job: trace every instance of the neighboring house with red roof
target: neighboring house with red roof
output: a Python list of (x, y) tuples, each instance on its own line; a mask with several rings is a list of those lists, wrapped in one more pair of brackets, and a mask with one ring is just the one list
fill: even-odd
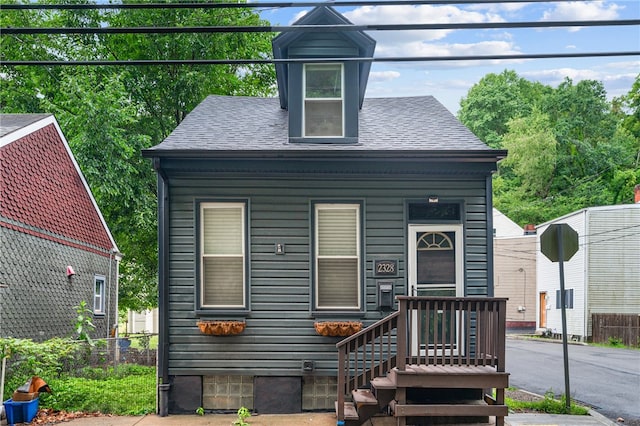
[(85, 301), (93, 313), (93, 319), (96, 329), (92, 337), (107, 337), (110, 329), (117, 321), (118, 263), (121, 257), (116, 244), (62, 132), (54, 116), (49, 114), (1, 114), (0, 119), (0, 254), (0, 337), (30, 338), (40, 340), (73, 334), (76, 311), (74, 307)]

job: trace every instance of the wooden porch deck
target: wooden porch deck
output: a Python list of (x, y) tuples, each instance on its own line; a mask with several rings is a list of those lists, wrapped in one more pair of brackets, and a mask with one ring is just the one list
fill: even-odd
[(336, 403), (338, 425), (361, 425), (374, 415), (385, 413), (395, 417), (399, 426), (423, 421), (427, 418), (445, 420), (452, 417), (486, 418), (495, 415), (497, 426), (503, 425), (507, 410), (504, 400), (504, 390), (508, 385), (508, 375), (505, 371), (505, 317), (506, 299), (486, 298), (433, 298), (400, 296), (398, 311), (339, 343), (338, 397)]

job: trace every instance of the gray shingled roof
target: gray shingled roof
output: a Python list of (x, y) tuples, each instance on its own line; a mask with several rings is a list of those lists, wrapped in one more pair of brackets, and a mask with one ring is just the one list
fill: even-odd
[(146, 151), (145, 155), (152, 156), (171, 151), (232, 151), (236, 152), (281, 151), (287, 152), (324, 151), (450, 151), (494, 151), (477, 138), (432, 96), (385, 98), (366, 98), (359, 116), (359, 140), (357, 144), (290, 143), (288, 137), (288, 112), (280, 108), (278, 98), (267, 98), (220, 96), (209, 96), (189, 114), (177, 128), (160, 144)]
[(0, 114), (0, 137), (3, 137), (15, 131), (41, 120), (51, 115), (52, 114)]

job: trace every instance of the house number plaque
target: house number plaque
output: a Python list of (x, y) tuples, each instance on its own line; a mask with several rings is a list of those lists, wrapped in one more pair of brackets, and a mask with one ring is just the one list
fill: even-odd
[(374, 276), (396, 276), (397, 272), (398, 260), (374, 260)]

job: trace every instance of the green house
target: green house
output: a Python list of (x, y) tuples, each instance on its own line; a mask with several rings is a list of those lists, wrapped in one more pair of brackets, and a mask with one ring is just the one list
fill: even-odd
[[(335, 58), (372, 57), (376, 41), (360, 31), (308, 32), (285, 32), (273, 40), (274, 57), (299, 60), (276, 65), (279, 98), (208, 96), (162, 143), (143, 152), (157, 170), (159, 206), (159, 299), (160, 319), (159, 374), (160, 413), (193, 413), (198, 406), (210, 410), (236, 410), (242, 406), (265, 414), (334, 409), (337, 389), (337, 343), (345, 337), (320, 334), (318, 326), (343, 327), (348, 335), (350, 325), (366, 327), (392, 314), (398, 307), (397, 296), (493, 297), (491, 175), (507, 152), (488, 148), (433, 97), (364, 98), (371, 61), (340, 61)], [(295, 24), (350, 24), (345, 18), (327, 5), (313, 10)]]

